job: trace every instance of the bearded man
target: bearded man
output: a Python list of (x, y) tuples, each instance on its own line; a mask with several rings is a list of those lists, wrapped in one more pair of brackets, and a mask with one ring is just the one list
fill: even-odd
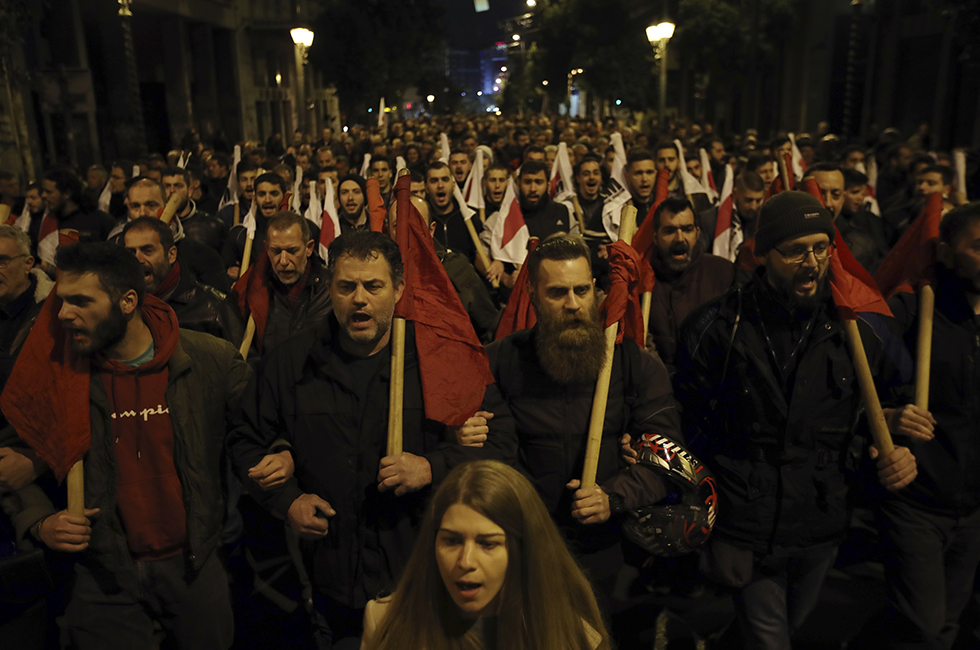
[[(626, 509), (658, 502), (667, 494), (659, 478), (640, 466), (620, 471), (617, 442), (623, 433), (641, 434), (656, 433), (681, 443), (680, 422), (666, 369), (655, 356), (645, 352), (628, 338), (615, 346), (606, 416), (603, 428), (595, 487), (580, 489), (593, 395), (606, 350), (588, 248), (580, 238), (559, 236), (546, 240), (528, 255), (528, 290), (539, 321), (533, 329), (519, 331), (488, 346), (491, 370), (515, 420), (521, 470), (531, 479), (551, 515), (589, 573), (602, 600), (611, 596), (617, 572), (624, 563), (619, 526)], [(633, 402), (625, 409), (627, 394)]]
[[(695, 310), (685, 321), (678, 339), (676, 393), (683, 410), (684, 433), (694, 453), (715, 471), (719, 496), (718, 519), (702, 558), (702, 567), (708, 579), (735, 589), (735, 603), (747, 649), (790, 649), (792, 636), (816, 604), (819, 589), (849, 525), (845, 463), (862, 402), (844, 330), (828, 284), (835, 231), (832, 214), (808, 193), (788, 191), (777, 195), (761, 206), (753, 253), (764, 260), (749, 283)], [(872, 445), (869, 455), (877, 459), (878, 479), (887, 490), (900, 490), (916, 477), (916, 463), (908, 448), (898, 447), (883, 459)], [(858, 321), (872, 370), (885, 375), (885, 356), (870, 326)]]
[(653, 214), (655, 250), (652, 261), (656, 282), (652, 291), (649, 333), (660, 359), (671, 369), (674, 361), (677, 333), (683, 320), (697, 307), (721, 295), (731, 288), (735, 275), (734, 265), (726, 259), (705, 252), (693, 208), (688, 199), (666, 198)]
[[(70, 415), (90, 418), (91, 446), (85, 455), (85, 515), (52, 511), (31, 526), (31, 535), (50, 549), (74, 555), (71, 596), (59, 626), (71, 646), (82, 649), (153, 648), (162, 627), (168, 645), (180, 648), (219, 649), (231, 647), (234, 628), (227, 575), (217, 551), (225, 508), (219, 461), (224, 452), (225, 415), (234, 411), (251, 373), (233, 345), (206, 334), (180, 329), (174, 312), (161, 300), (146, 294), (144, 269), (133, 255), (112, 243), (67, 246), (58, 249), (59, 280), (55, 290), (61, 303), (56, 326), (67, 335), (73, 366), (85, 369), (80, 375), (60, 377), (40, 403), (80, 389), (90, 396), (90, 411)], [(48, 330), (27, 342), (49, 350), (54, 343)]]

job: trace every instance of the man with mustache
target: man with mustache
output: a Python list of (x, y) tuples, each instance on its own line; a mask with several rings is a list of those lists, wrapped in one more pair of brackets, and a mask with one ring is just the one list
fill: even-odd
[[(760, 210), (753, 253), (764, 260), (751, 281), (692, 312), (682, 326), (677, 345), (675, 390), (683, 411), (684, 436), (691, 442), (691, 450), (715, 471), (719, 496), (718, 520), (701, 562), (708, 579), (736, 589), (736, 609), (748, 648), (785, 649), (817, 601), (817, 594), (849, 525), (845, 463), (863, 401), (842, 324), (828, 287), (835, 234), (832, 214), (808, 193), (788, 191), (771, 198)], [(899, 447), (883, 458), (872, 445), (869, 454), (877, 460), (878, 479), (887, 490), (901, 490), (916, 477), (916, 462), (908, 448)], [(887, 373), (883, 350), (870, 326), (859, 320), (864, 344), (874, 372)]]
[[(935, 305), (928, 412), (910, 403), (885, 414), (897, 438), (915, 444), (920, 478), (900, 493), (879, 495), (875, 512), (885, 544), (887, 585), (886, 624), (890, 632), (886, 648), (952, 648), (960, 628), (959, 619), (972, 594), (976, 569), (980, 559), (980, 480), (975, 461), (980, 450), (980, 408), (978, 404), (978, 347), (980, 303), (980, 204), (974, 202), (951, 210), (942, 220), (935, 266)], [(919, 325), (917, 296), (899, 292), (888, 303), (903, 332), (908, 350), (915, 351)], [(904, 401), (911, 402), (911, 387)]]
[(227, 574), (217, 553), (225, 506), (219, 462), (224, 450), (225, 416), (236, 408), (251, 372), (231, 344), (206, 334), (180, 329), (173, 311), (163, 302), (145, 294), (144, 270), (133, 255), (112, 243), (69, 245), (57, 251), (58, 280), (56, 291), (61, 304), (57, 322), (67, 335), (71, 353), (87, 372), (59, 379), (51, 392), (85, 390), (91, 404), (89, 411), (72, 415), (90, 418), (91, 446), (85, 456), (85, 515), (53, 512), (32, 525), (31, 534), (50, 549), (75, 554), (71, 595), (60, 625), (73, 647), (85, 649), (154, 647), (160, 625), (175, 648), (229, 648), (234, 632)]
[(314, 604), (323, 621), (315, 636), (330, 648), (359, 647), (365, 604), (382, 590), (392, 588), (411, 551), (432, 484), (438, 484), (450, 469), (465, 461), (488, 457), (514, 463), (513, 421), (494, 384), (487, 387), (481, 408), (496, 413), (483, 448), (466, 447), (448, 441), (446, 426), (425, 418), (414, 326), (409, 324), (405, 335), (403, 454), (385, 454), (391, 377), (391, 329), (395, 306), (405, 288), (399, 247), (386, 234), (359, 230), (342, 235), (330, 243), (326, 276), (335, 309), (318, 327), (293, 337), (264, 356), (260, 371), (246, 391), (228, 449), (241, 480), (252, 481), (252, 470), (277, 440), (287, 442), (296, 458), (295, 474), (273, 489), (252, 492), (257, 501), (306, 539), (304, 558), (315, 589)]
[(359, 174), (349, 174), (340, 179), (337, 187), (338, 213), (340, 217), (341, 232), (346, 234), (355, 230), (370, 230), (369, 216), (367, 211), (366, 182)]
[[(497, 384), (515, 419), (521, 468), (529, 476), (550, 513), (590, 575), (600, 596), (610, 596), (616, 573), (623, 562), (618, 526), (626, 509), (658, 502), (666, 493), (660, 479), (639, 466), (620, 471), (617, 447), (621, 433), (657, 433), (681, 443), (680, 420), (665, 367), (656, 356), (644, 351), (628, 338), (615, 347), (595, 488), (580, 488), (593, 395), (606, 350), (588, 248), (580, 238), (560, 235), (545, 241), (528, 254), (528, 289), (538, 320), (534, 328), (517, 332), (487, 347)], [(490, 413), (477, 413), (492, 422)]]
[(652, 292), (648, 341), (652, 340), (654, 349), (669, 370), (673, 368), (677, 333), (680, 325), (691, 312), (701, 305), (720, 296), (731, 288), (735, 274), (734, 265), (729, 261), (704, 251), (693, 207), (687, 199), (666, 198), (654, 213), (655, 247), (652, 265), (657, 279)]

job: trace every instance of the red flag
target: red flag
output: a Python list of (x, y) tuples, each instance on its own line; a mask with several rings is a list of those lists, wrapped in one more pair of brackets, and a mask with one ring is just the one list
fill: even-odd
[(404, 266), (405, 290), (396, 307), (395, 316), (414, 321), (415, 337), (421, 376), (426, 417), (451, 426), (461, 425), (479, 409), (487, 386), (494, 381), (488, 363), (488, 358), (474, 331), (470, 320), (435, 251), (432, 239), (420, 215), (410, 201), (410, 175), (400, 177), (396, 186), (397, 206), (397, 238)]
[(270, 310), (270, 288), (268, 282), (268, 270), (271, 265), (266, 251), (263, 246), (256, 260), (236, 282), (233, 286), (231, 296), (238, 305), (241, 315), (247, 321), (251, 315), (255, 324), (255, 343), (258, 350), (262, 352), (262, 343), (267, 320)]
[(370, 229), (375, 232), (382, 232), (384, 228), (384, 224), (387, 212), (384, 205), (384, 201), (380, 192), (380, 185), (377, 178), (369, 178), (366, 182), (367, 201), (369, 213)]
[(874, 279), (884, 295), (892, 296), (898, 291), (911, 291), (913, 287), (934, 283), (934, 268), (936, 252), (936, 245), (939, 241), (943, 202), (942, 193), (932, 193), (920, 215), (905, 232), (883, 262), (875, 274)]
[(852, 255), (839, 231), (835, 227), (836, 234), (834, 244), (836, 249), (831, 257), (830, 274), (830, 282), (834, 301), (843, 320), (854, 320), (863, 312), (872, 312), (891, 317), (892, 314), (871, 276)]
[[(502, 315), (495, 334), (495, 340), (499, 340), (517, 331), (533, 327), (537, 323), (536, 313), (531, 302), (527, 288), (528, 282), (528, 264), (523, 264), (519, 272), (514, 287)], [(529, 253), (535, 249), (540, 241), (536, 238), (532, 238), (529, 243)]]
[(764, 198), (763, 202), (767, 201), (773, 196), (783, 191), (783, 187), (782, 180), (778, 174), (773, 180), (767, 189)]
[(826, 208), (821, 190), (815, 179), (809, 177), (802, 185), (801, 191), (804, 191), (810, 194), (820, 202), (822, 206)]
[(620, 344), (625, 336), (633, 339), (641, 348), (645, 346), (640, 297), (640, 271), (643, 261), (638, 252), (631, 246), (620, 240), (607, 247), (609, 257), (611, 282), (607, 295), (601, 306), (602, 326), (604, 330), (611, 325), (620, 323), (616, 341)]
[[(67, 336), (58, 317), (63, 302), (53, 289), (48, 296), (36, 321), (18, 357), (0, 401), (0, 408), (17, 433), (52, 469), (59, 481), (63, 480), (71, 468), (90, 449), (91, 437), (89, 411), (89, 361), (71, 354)], [(59, 246), (67, 246), (78, 242), (78, 232), (71, 231), (60, 236)]]
[(640, 266), (640, 286), (639, 290), (640, 294), (652, 291), (655, 281), (655, 275), (652, 269), (652, 262), (654, 254), (654, 241), (655, 233), (653, 216), (660, 204), (669, 196), (669, 177), (670, 173), (667, 169), (663, 169), (658, 172), (654, 202), (640, 226), (634, 235), (631, 246), (643, 257)]

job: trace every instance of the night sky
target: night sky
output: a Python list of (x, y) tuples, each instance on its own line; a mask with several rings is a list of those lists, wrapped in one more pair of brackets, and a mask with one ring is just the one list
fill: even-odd
[(446, 31), (445, 37), (450, 48), (457, 49), (481, 49), (503, 39), (504, 35), (498, 26), (499, 22), (509, 17), (519, 15), (527, 11), (525, 0), (489, 0), (490, 10), (476, 14), (473, 0), (438, 0), (446, 9), (444, 20)]

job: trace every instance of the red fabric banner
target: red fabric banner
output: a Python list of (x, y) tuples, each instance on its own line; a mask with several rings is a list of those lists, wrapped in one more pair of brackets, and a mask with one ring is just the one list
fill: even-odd
[(383, 232), (387, 212), (380, 191), (380, 185), (377, 178), (368, 178), (366, 181), (366, 190), (367, 194), (366, 199), (369, 215), (370, 229), (375, 232)]
[(264, 246), (256, 260), (236, 282), (233, 287), (231, 294), (232, 298), (238, 305), (241, 315), (246, 322), (251, 315), (255, 323), (255, 336), (253, 340), (257, 349), (261, 354), (265, 327), (270, 310), (271, 298), (271, 289), (269, 285), (268, 272), (270, 262)]
[(654, 202), (634, 236), (632, 242), (632, 246), (640, 255), (642, 259), (640, 266), (640, 286), (639, 290), (640, 294), (652, 291), (655, 283), (655, 275), (652, 269), (652, 262), (654, 254), (656, 232), (654, 226), (653, 216), (660, 204), (669, 196), (669, 172), (666, 168), (658, 172)]
[(410, 200), (410, 176), (401, 176), (395, 187), (397, 202), (397, 239), (405, 269), (405, 290), (396, 307), (395, 315), (414, 322), (415, 338), (422, 383), (426, 417), (451, 426), (460, 426), (480, 408), (487, 385), (494, 382), (488, 363), (488, 358), (474, 331), (470, 320), (434, 248), (433, 241), (421, 216)]
[[(525, 262), (520, 269), (513, 289), (502, 315), (495, 334), (495, 340), (499, 340), (517, 331), (533, 327), (537, 321), (536, 313), (531, 303), (528, 291), (528, 266)], [(528, 253), (534, 250), (540, 242), (537, 238), (532, 238), (529, 243)]]
[(885, 259), (875, 274), (874, 278), (882, 293), (890, 297), (899, 291), (911, 291), (924, 285), (934, 283), (934, 266), (936, 259), (936, 246), (939, 240), (943, 203), (942, 193), (933, 193), (929, 198), (919, 217), (911, 224)]
[(618, 241), (608, 246), (611, 281), (610, 287), (600, 310), (603, 330), (616, 323), (620, 325), (616, 340), (620, 344), (625, 336), (633, 339), (641, 348), (645, 346), (640, 297), (640, 268), (644, 262), (636, 250), (622, 241)]

